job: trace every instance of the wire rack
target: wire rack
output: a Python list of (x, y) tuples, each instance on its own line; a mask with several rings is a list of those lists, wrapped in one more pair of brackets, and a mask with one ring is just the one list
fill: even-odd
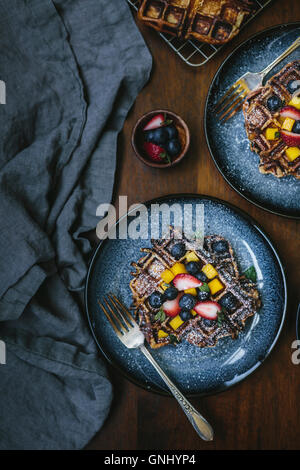
[[(169, 34), (163, 33), (158, 33), (174, 52), (188, 65), (194, 67), (200, 67), (207, 63), (224, 45), (218, 46), (199, 42), (196, 39), (183, 41)], [(274, 0), (255, 0), (258, 6), (257, 10), (244, 24), (242, 28), (262, 11), (262, 10)], [(130, 5), (136, 10), (138, 10), (140, 0), (127, 0)]]

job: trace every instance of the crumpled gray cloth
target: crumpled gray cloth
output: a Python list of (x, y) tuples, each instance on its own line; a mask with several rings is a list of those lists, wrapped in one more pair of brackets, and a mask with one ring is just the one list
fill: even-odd
[(6, 364), (0, 364), (0, 449), (81, 449), (100, 428), (107, 415), (112, 397), (112, 389), (88, 328), (82, 301), (82, 293), (90, 250), (90, 244), (81, 234), (97, 225), (96, 208), (100, 204), (111, 200), (116, 162), (117, 136), (123, 125), (124, 120), (138, 93), (148, 79), (151, 67), (151, 57), (135, 25), (126, 0), (0, 0), (0, 79), (6, 83), (6, 104), (0, 106), (0, 338), (6, 345)]

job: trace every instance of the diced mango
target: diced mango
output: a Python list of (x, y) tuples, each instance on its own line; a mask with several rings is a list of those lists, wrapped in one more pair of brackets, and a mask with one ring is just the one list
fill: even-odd
[(205, 264), (207, 265), (203, 266), (202, 271), (204, 272), (208, 279), (211, 279), (217, 276), (218, 274), (218, 273), (214, 267), (210, 264)]
[(192, 309), (191, 312), (192, 315), (195, 316), (197, 315), (197, 312), (196, 311)]
[(222, 290), (224, 287), (223, 285), (218, 278), (216, 278), (214, 279), (208, 283), (208, 285), (210, 289), (212, 295), (213, 295)]
[(168, 333), (167, 334), (164, 330), (160, 329), (158, 332), (158, 337), (159, 339), (164, 338), (168, 336), (169, 336)]
[(184, 293), (194, 295), (192, 296), (197, 296), (197, 292), (196, 288), (192, 288), (184, 290)]
[(170, 326), (175, 330), (177, 330), (184, 322), (180, 317), (179, 315), (178, 315), (174, 317), (169, 323)]
[(290, 106), (294, 106), (296, 108), (300, 110), (300, 96), (296, 96), (294, 97), (293, 97), (291, 101), (288, 103)]
[(175, 263), (171, 269), (171, 270), (175, 277), (178, 274), (187, 273), (185, 266), (183, 263)]
[(300, 156), (300, 149), (297, 147), (290, 147), (286, 149), (286, 154), (288, 158), (291, 162), (293, 161)]
[(186, 261), (189, 262), (193, 261), (198, 262), (199, 260), (199, 259), (195, 252), (193, 251), (188, 251), (186, 255), (185, 256)]
[(284, 121), (282, 125), (282, 129), (289, 131), (292, 131), (293, 126), (295, 122), (295, 120), (291, 118), (287, 117)]
[(164, 291), (169, 287), (168, 284), (167, 284), (163, 282), (160, 286)]
[(161, 277), (165, 283), (169, 284), (174, 278), (175, 277), (173, 273), (168, 269), (167, 269), (161, 273)]
[(268, 128), (266, 129), (266, 133), (265, 135), (267, 140), (275, 140), (279, 137), (279, 133), (278, 128)]

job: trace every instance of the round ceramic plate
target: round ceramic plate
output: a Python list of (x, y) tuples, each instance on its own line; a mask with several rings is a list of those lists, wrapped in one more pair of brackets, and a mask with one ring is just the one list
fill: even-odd
[[(242, 110), (222, 125), (213, 110), (215, 105), (224, 93), (240, 76), (248, 71), (256, 72), (262, 70), (285, 50), (300, 34), (300, 23), (278, 26), (259, 33), (236, 48), (233, 52), (224, 62), (215, 75), (208, 93), (205, 114), (205, 130), (208, 146), (213, 159), (217, 167), (227, 182), (241, 195), (251, 202), (262, 208), (279, 215), (296, 218), (300, 218), (300, 181), (291, 176), (279, 179), (271, 175), (263, 175), (258, 170), (259, 159), (258, 155), (250, 150), (249, 143), (244, 126), (244, 119)], [(277, 73), (285, 64), (300, 57), (299, 47), (266, 77), (266, 81), (273, 74)]]
[[(223, 390), (242, 380), (257, 368), (270, 352), (277, 340), (284, 320), (286, 305), (286, 283), (283, 270), (277, 254), (269, 239), (256, 224), (253, 220), (233, 206), (216, 199), (204, 196), (182, 195), (166, 197), (146, 203), (149, 223), (146, 232), (147, 239), (106, 240), (99, 245), (91, 262), (86, 283), (86, 307), (89, 323), (95, 339), (100, 349), (107, 359), (130, 379), (137, 384), (152, 390), (166, 393), (167, 389), (151, 365), (139, 350), (127, 350), (119, 340), (98, 305), (98, 300), (102, 300), (105, 294), (112, 292), (129, 308), (132, 300), (129, 284), (132, 270), (130, 263), (138, 260), (141, 256), (140, 247), (151, 247), (150, 232), (151, 204), (178, 203), (182, 209), (184, 204), (191, 204), (194, 212), (200, 203), (204, 205), (204, 235), (220, 234), (230, 241), (236, 254), (241, 272), (253, 265), (255, 266), (263, 305), (257, 314), (247, 320), (245, 328), (235, 340), (229, 337), (221, 339), (214, 348), (199, 348), (184, 341), (177, 346), (169, 345), (151, 352), (164, 370), (183, 392), (189, 395), (203, 395)], [(129, 217), (126, 223), (130, 223), (133, 218)]]

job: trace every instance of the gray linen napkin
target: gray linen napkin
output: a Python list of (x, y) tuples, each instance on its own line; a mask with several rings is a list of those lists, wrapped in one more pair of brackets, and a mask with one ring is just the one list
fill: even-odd
[(112, 394), (111, 387), (87, 326), (82, 303), (82, 293), (90, 247), (88, 242), (81, 234), (97, 225), (96, 210), (98, 205), (111, 199), (116, 161), (116, 140), (125, 118), (138, 92), (148, 79), (151, 67), (151, 57), (135, 25), (125, 0), (0, 0), (0, 79), (6, 83), (6, 104), (0, 106), (0, 338), (6, 345), (6, 364), (0, 364), (0, 449), (81, 449), (100, 428), (108, 413)]

